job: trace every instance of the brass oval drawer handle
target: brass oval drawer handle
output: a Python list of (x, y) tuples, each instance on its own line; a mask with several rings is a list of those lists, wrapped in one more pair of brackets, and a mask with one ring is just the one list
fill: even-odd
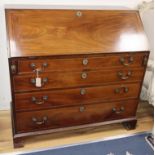
[(83, 106), (82, 105), (79, 109), (80, 112), (84, 112), (85, 111), (85, 107)]
[(115, 91), (116, 94), (120, 94), (123, 90), (124, 93), (128, 93), (129, 89), (128, 87), (119, 87), (121, 88), (116, 88)]
[(81, 96), (82, 95), (85, 95), (86, 93), (86, 89), (82, 88), (80, 91)]
[(84, 63), (82, 64), (86, 66), (88, 63), (88, 59), (86, 57), (85, 59), (83, 59), (82, 63)]
[(44, 79), (43, 77), (42, 83), (44, 84), (48, 82), (48, 78), (46, 76)]
[(42, 65), (42, 71), (46, 70), (44, 69), (48, 67), (48, 63), (46, 62), (45, 61)]
[(119, 71), (121, 72), (118, 72), (118, 76), (123, 80), (125, 80), (129, 78), (132, 74), (132, 72), (131, 71), (127, 71), (129, 72), (125, 75), (123, 72)]
[(46, 123), (48, 119), (47, 116), (44, 116), (41, 121), (38, 121), (37, 118), (33, 117), (32, 116), (32, 121), (37, 125), (42, 125)]
[(47, 66), (48, 68), (48, 63), (46, 62), (45, 61), (42, 65), (42, 66), (44, 70)]
[(31, 99), (33, 103), (40, 105), (46, 103), (44, 102), (48, 100), (48, 96), (43, 96), (42, 99), (37, 99), (37, 98), (33, 96)]
[(86, 79), (88, 75), (86, 74), (88, 73), (84, 72), (81, 74), (82, 79)]
[(31, 81), (32, 84), (35, 84), (36, 82), (35, 78), (32, 78)]
[[(41, 87), (45, 85), (48, 81), (48, 78), (46, 77), (42, 79), (41, 83)], [(36, 86), (36, 80), (37, 79), (33, 78), (29, 80), (31, 81), (30, 82), (34, 85)]]
[(127, 66), (128, 66), (133, 63), (134, 59), (132, 56), (128, 57), (127, 61), (128, 61), (127, 63), (124, 57), (122, 57), (120, 59), (120, 61), (122, 65)]
[(48, 66), (48, 63), (46, 62), (44, 62), (40, 68), (37, 68), (36, 65), (35, 63), (31, 63), (30, 66), (32, 68), (33, 72), (36, 72), (37, 69), (41, 72)]
[(77, 11), (76, 13), (77, 17), (81, 17), (82, 16), (82, 12), (81, 11)]
[(124, 106), (123, 108), (122, 106), (118, 111), (116, 108), (112, 108), (112, 112), (116, 114), (120, 114), (124, 112), (125, 110)]
[(34, 71), (36, 67), (35, 63), (31, 63), (30, 66)]

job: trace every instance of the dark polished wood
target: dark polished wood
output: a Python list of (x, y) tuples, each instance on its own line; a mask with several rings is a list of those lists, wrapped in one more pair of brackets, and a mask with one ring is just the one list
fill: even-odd
[(85, 55), (73, 56), (59, 57), (54, 58), (52, 57), (39, 57), (41, 58), (36, 57), (32, 58), (28, 58), (14, 59), (17, 63), (17, 67), (18, 73), (16, 74), (24, 74), (33, 73), (35, 69), (39, 68), (45, 72), (60, 71), (72, 71), (85, 70), (102, 69), (122, 67), (122, 66), (127, 67), (146, 67), (143, 65), (144, 57), (145, 55), (149, 55), (148, 54), (147, 52), (140, 52), (138, 53), (122, 53), (120, 54), (118, 53), (114, 55), (115, 54), (103, 54)]
[[(28, 74), (20, 76), (21, 75), (15, 75), (13, 78), (14, 91), (17, 92), (22, 92), (31, 91), (42, 90), (64, 88), (81, 87), (88, 86), (92, 86), (108, 84), (119, 82), (119, 83), (132, 82), (141, 82), (144, 74), (144, 69), (139, 68), (133, 69), (135, 68), (127, 68), (129, 69), (123, 68), (117, 68), (119, 69), (108, 70), (104, 70), (86, 71), (85, 70), (78, 72), (56, 72), (40, 73), (39, 77), (40, 76), (42, 80), (47, 79), (47, 82), (43, 82), (42, 87), (36, 87), (35, 81), (36, 77), (36, 73), (32, 74)], [(119, 73), (123, 73), (120, 76)], [(132, 73), (129, 76), (128, 73)], [(35, 83), (32, 83), (32, 79), (33, 81)]]
[(132, 52), (139, 51), (148, 51), (148, 46), (147, 41), (141, 22), (138, 12), (139, 11), (127, 10), (81, 10), (81, 16), (78, 16), (78, 10), (18, 10), (7, 10), (6, 13), (7, 17), (8, 33), (10, 40), (11, 57), (30, 56), (40, 56), (57, 55), (80, 54), (102, 53), (117, 52), (123, 52), (128, 51)]
[(14, 136), (15, 139), (21, 137), (23, 138), (21, 139), (25, 138), (33, 136), (47, 134), (56, 133), (57, 135), (57, 132), (61, 132), (70, 131), (72, 130), (73, 133), (74, 131), (80, 129), (84, 129), (89, 130), (89, 128), (93, 128), (100, 127), (100, 126), (112, 124), (117, 123), (125, 122), (135, 120), (137, 120), (135, 116), (132, 117), (123, 119), (120, 119), (107, 121), (95, 123), (92, 123), (88, 124), (73, 126), (63, 128), (65, 127), (53, 129), (51, 129), (36, 131), (22, 133), (16, 134)]
[(18, 133), (41, 130), (46, 129), (65, 127), (70, 126), (79, 125), (105, 121), (119, 119), (127, 118), (135, 115), (136, 110), (137, 106), (137, 100), (130, 100), (126, 101), (114, 102), (110, 103), (110, 102), (91, 105), (83, 105), (68, 107), (54, 109), (38, 111), (28, 112), (22, 112), (16, 113), (16, 126)]
[(24, 147), (24, 143), (22, 138), (13, 138), (14, 149), (15, 148), (19, 148)]
[(103, 125), (113, 123), (123, 123), (130, 129), (136, 128), (136, 112), (140, 93), (149, 55), (148, 44), (139, 15), (137, 11), (121, 10), (39, 10), (9, 10), (6, 10), (6, 16), (8, 36), (8, 41), (10, 56), (9, 60), (12, 94), (12, 115), (13, 137), (14, 147), (19, 147), (24, 146), (20, 143), (24, 137), (68, 130), (75, 128), (80, 128)]
[(40, 109), (44, 109), (63, 106), (77, 105), (84, 104), (97, 103), (107, 101), (125, 100), (133, 98), (137, 99), (139, 94), (141, 83), (133, 83), (131, 84), (119, 84), (103, 86), (91, 87), (80, 88), (70, 89), (65, 89), (49, 91), (37, 92), (29, 93), (15, 94), (15, 107), (16, 111), (20, 111)]

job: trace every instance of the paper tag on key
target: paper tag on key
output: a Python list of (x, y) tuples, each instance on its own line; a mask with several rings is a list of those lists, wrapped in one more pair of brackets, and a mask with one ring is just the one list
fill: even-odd
[(39, 71), (41, 70), (37, 69), (36, 70), (36, 77), (37, 75), (36, 80), (36, 87), (41, 87), (42, 86), (42, 82), (40, 77), (39, 76)]
[(36, 80), (36, 87), (41, 87), (41, 78), (37, 77)]

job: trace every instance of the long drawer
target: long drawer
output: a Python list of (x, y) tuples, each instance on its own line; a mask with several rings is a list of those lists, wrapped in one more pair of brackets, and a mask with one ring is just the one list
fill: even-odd
[(137, 99), (139, 94), (141, 83), (134, 83), (130, 84), (118, 84), (105, 86), (89, 87), (71, 89), (67, 89), (57, 90), (38, 92), (26, 93), (21, 93), (15, 94), (15, 107), (16, 111), (24, 110), (25, 111), (29, 110), (42, 109), (54, 107), (65, 106), (76, 105), (80, 104), (97, 103), (101, 102), (128, 99), (133, 98)]
[(91, 105), (82, 105), (69, 107), (59, 108), (48, 110), (37, 111), (29, 112), (20, 112), (16, 113), (16, 133), (20, 133), (30, 131), (37, 131), (45, 129), (51, 129), (65, 127), (79, 125), (93, 123), (101, 122), (111, 120), (121, 119), (130, 117), (135, 116), (137, 105), (137, 100), (129, 100), (127, 101), (114, 102), (110, 103), (110, 102)]
[(21, 58), (17, 60), (17, 66), (18, 74), (34, 73), (33, 72), (34, 70), (38, 68), (44, 71), (44, 72), (55, 71), (70, 71), (86, 69), (90, 69), (92, 70), (97, 69), (101, 69), (114, 67), (114, 68), (123, 66), (128, 67), (144, 67), (143, 62), (144, 62), (144, 58), (149, 54), (144, 53), (146, 52), (143, 52), (139, 53), (133, 53), (113, 54), (108, 54), (90, 55), (74, 56), (60, 57), (60, 56), (57, 58), (49, 57), (29, 59), (27, 58)]
[(144, 71), (145, 70), (140, 68), (136, 69), (130, 68), (129, 69), (125, 69), (119, 68), (120, 69), (106, 70), (91, 71), (75, 72), (56, 72), (42, 73), (40, 76), (42, 80), (42, 86), (40, 87), (36, 87), (36, 76), (35, 74), (23, 75), (17, 75), (13, 77), (13, 79), (14, 91), (17, 92), (41, 90), (51, 89), (60, 88), (69, 88), (74, 87), (89, 86), (107, 84), (118, 82), (134, 82), (141, 81), (143, 77)]

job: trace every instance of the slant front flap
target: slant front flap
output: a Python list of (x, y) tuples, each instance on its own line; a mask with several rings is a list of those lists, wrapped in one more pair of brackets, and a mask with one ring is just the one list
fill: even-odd
[(105, 11), (97, 10), (80, 10), (82, 11), (74, 10), (7, 10), (6, 13), (7, 17), (8, 37), (9, 42), (10, 46), (11, 57), (28, 56), (36, 56), (55, 55), (78, 54), (97, 53), (101, 53), (135, 51), (144, 51), (148, 50), (147, 40), (143, 30), (142, 24), (137, 11), (130, 11), (126, 10), (122, 11), (104, 10)]

